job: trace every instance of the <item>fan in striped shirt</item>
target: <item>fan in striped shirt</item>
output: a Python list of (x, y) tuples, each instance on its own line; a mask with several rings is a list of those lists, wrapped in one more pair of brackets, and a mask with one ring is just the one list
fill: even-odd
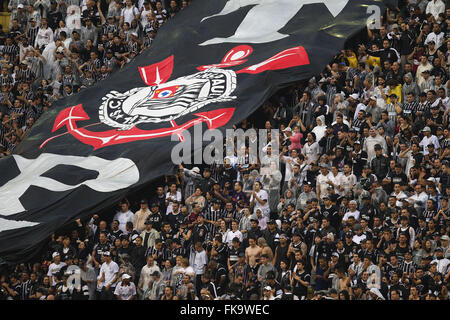
[(32, 70), (28, 67), (28, 62), (25, 60), (24, 59), (21, 63), (21, 67), (16, 73), (16, 79), (21, 81), (24, 82), (30, 83), (34, 81), (36, 77)]
[(14, 43), (12, 38), (8, 37), (6, 40), (5, 45), (4, 45), (2, 50), (3, 54), (7, 54), (6, 53), (10, 55), (10, 61), (15, 61), (19, 54), (19, 47), (15, 44)]
[(171, 252), (164, 245), (162, 240), (160, 239), (156, 239), (155, 242), (154, 246), (149, 247), (146, 251), (145, 253), (145, 257), (152, 256), (153, 256), (154, 260), (159, 264), (157, 265), (162, 265), (162, 262), (166, 260), (171, 258)]
[[(364, 126), (365, 122), (365, 112), (364, 110), (360, 110), (358, 113), (356, 120), (355, 118), (354, 120), (351, 127), (358, 133), (361, 133)], [(367, 124), (365, 125), (366, 127), (367, 125)]]
[(159, 1), (157, 1), (156, 4), (156, 10), (154, 10), (154, 14), (160, 26), (161, 25), (166, 21), (167, 21), (168, 15), (166, 10), (164, 8), (163, 10), (162, 3)]
[(407, 101), (404, 103), (403, 108), (403, 113), (408, 116), (409, 116), (412, 114), (414, 115), (417, 110), (418, 112), (419, 107), (419, 103), (415, 100), (415, 96), (413, 92), (409, 92), (407, 95)]
[(430, 104), (428, 100), (427, 102), (427, 95), (425, 92), (421, 92), (419, 96), (419, 101), (418, 105), (417, 110), (413, 110), (416, 112), (421, 112), (424, 114), (429, 112), (430, 110)]
[(411, 251), (407, 251), (405, 254), (404, 258), (400, 263), (398, 269), (400, 271), (409, 275), (417, 270), (417, 266), (412, 260), (412, 253)]
[[(4, 115), (0, 122), (0, 144), (4, 146), (5, 147), (7, 146), (7, 142), (5, 138), (5, 136), (9, 131), (8, 127), (4, 126), (6, 125), (6, 121), (10, 118), (8, 114), (7, 114), (5, 115)], [(5, 124), (2, 123), (5, 122)]]
[(214, 200), (213, 202), (213, 206), (207, 209), (205, 213), (204, 212), (205, 218), (205, 223), (207, 223), (210, 225), (209, 232), (209, 237), (211, 240), (218, 231), (219, 233), (219, 226), (215, 224), (220, 220), (218, 219), (223, 219), (223, 213), (221, 209), (220, 208), (220, 204), (221, 204), (220, 200)]
[(8, 68), (4, 67), (3, 66), (0, 76), (0, 85), (3, 86), (7, 86), (13, 84), (13, 80), (11, 76), (8, 72)]
[(33, 20), (32, 19), (31, 24), (30, 28), (27, 31), (27, 36), (30, 41), (28, 42), (33, 45), (34, 44), (39, 30), (39, 26), (37, 25), (35, 20)]

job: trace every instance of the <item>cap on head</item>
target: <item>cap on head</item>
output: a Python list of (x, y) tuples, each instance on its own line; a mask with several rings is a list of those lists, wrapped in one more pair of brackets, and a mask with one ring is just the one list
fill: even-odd
[(131, 279), (131, 276), (125, 273), (125, 274), (122, 275), (122, 280)]

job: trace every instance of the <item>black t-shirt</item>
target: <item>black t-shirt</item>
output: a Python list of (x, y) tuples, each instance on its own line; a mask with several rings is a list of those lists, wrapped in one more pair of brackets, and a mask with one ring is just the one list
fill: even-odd
[(226, 245), (224, 244), (219, 245), (221, 246), (214, 246), (215, 251), (217, 252), (217, 257), (216, 255), (215, 259), (218, 263), (223, 265), (227, 265), (228, 253), (228, 249)]
[(161, 215), (159, 212), (155, 212), (157, 213), (152, 213), (148, 216), (147, 220), (152, 222), (153, 223), (152, 227), (158, 231), (162, 230), (161, 229), (162, 216)]
[(94, 245), (93, 251), (95, 251), (95, 258), (97, 262), (101, 263), (101, 257), (104, 252), (109, 251), (110, 251), (111, 247), (110, 243), (107, 242), (103, 244), (99, 242), (98, 243)]
[(208, 233), (208, 227), (204, 224), (201, 225), (195, 225), (193, 229), (193, 233), (192, 236), (194, 245), (197, 242), (205, 243), (206, 237)]
[[(302, 285), (299, 281), (294, 278), (293, 277), (293, 282), (294, 294), (296, 294), (299, 298), (302, 296), (306, 296), (307, 294), (307, 288), (309, 287)], [(307, 281), (305, 282), (310, 283), (310, 278), (311, 280), (310, 274), (305, 271), (301, 272), (301, 274), (298, 270), (294, 272), (299, 276), (302, 281)]]
[(242, 247), (238, 247), (236, 250), (233, 246), (228, 249), (228, 255), (230, 262), (231, 265), (235, 264), (238, 261), (239, 253), (244, 252), (245, 252), (243, 248)]

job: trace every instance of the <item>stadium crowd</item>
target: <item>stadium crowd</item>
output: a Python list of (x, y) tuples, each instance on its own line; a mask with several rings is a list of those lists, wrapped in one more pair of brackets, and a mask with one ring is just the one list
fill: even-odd
[[(5, 268), (0, 272), (0, 299), (68, 300), (75, 299), (212, 300), (217, 299), (282, 300), (448, 300), (450, 275), (449, 218), (450, 177), (449, 84), (450, 46), (449, 37), (450, 7), (441, 0), (402, 0), (395, 9), (387, 9), (378, 30), (369, 28), (335, 57), (320, 75), (282, 90), (264, 104), (258, 113), (238, 124), (236, 128), (279, 129), (280, 136), (270, 137), (257, 161), (251, 161), (247, 147), (243, 156), (227, 154), (223, 165), (203, 166), (178, 165), (173, 175), (167, 175), (145, 192), (149, 195), (135, 204), (123, 199), (116, 213), (103, 214), (95, 213), (89, 221), (76, 220), (72, 229), (53, 234), (41, 256), (30, 261)], [(0, 157), (10, 154), (36, 120), (55, 100), (75, 93), (107, 77), (150, 46), (160, 26), (188, 5), (188, 1), (148, 1), (11, 0), (9, 6), (12, 13), (9, 29), (1, 38)], [(271, 150), (278, 140), (279, 156)]]

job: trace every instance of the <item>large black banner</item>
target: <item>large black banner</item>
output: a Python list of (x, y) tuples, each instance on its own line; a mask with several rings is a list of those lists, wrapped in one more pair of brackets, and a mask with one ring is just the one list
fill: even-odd
[(6, 262), (21, 261), (31, 256), (39, 245), (56, 229), (119, 201), (126, 193), (168, 172), (174, 166), (170, 160), (171, 148), (178, 142), (170, 140), (174, 133), (182, 139), (183, 130), (193, 130), (195, 125), (223, 130), (246, 118), (277, 90), (294, 81), (308, 78), (320, 73), (335, 53), (341, 50), (346, 39), (363, 28), (383, 4), (380, 0), (197, 0), (161, 29), (152, 47), (122, 69), (103, 81), (77, 94), (58, 101), (37, 122), (12, 156), (0, 160), (0, 257)]

